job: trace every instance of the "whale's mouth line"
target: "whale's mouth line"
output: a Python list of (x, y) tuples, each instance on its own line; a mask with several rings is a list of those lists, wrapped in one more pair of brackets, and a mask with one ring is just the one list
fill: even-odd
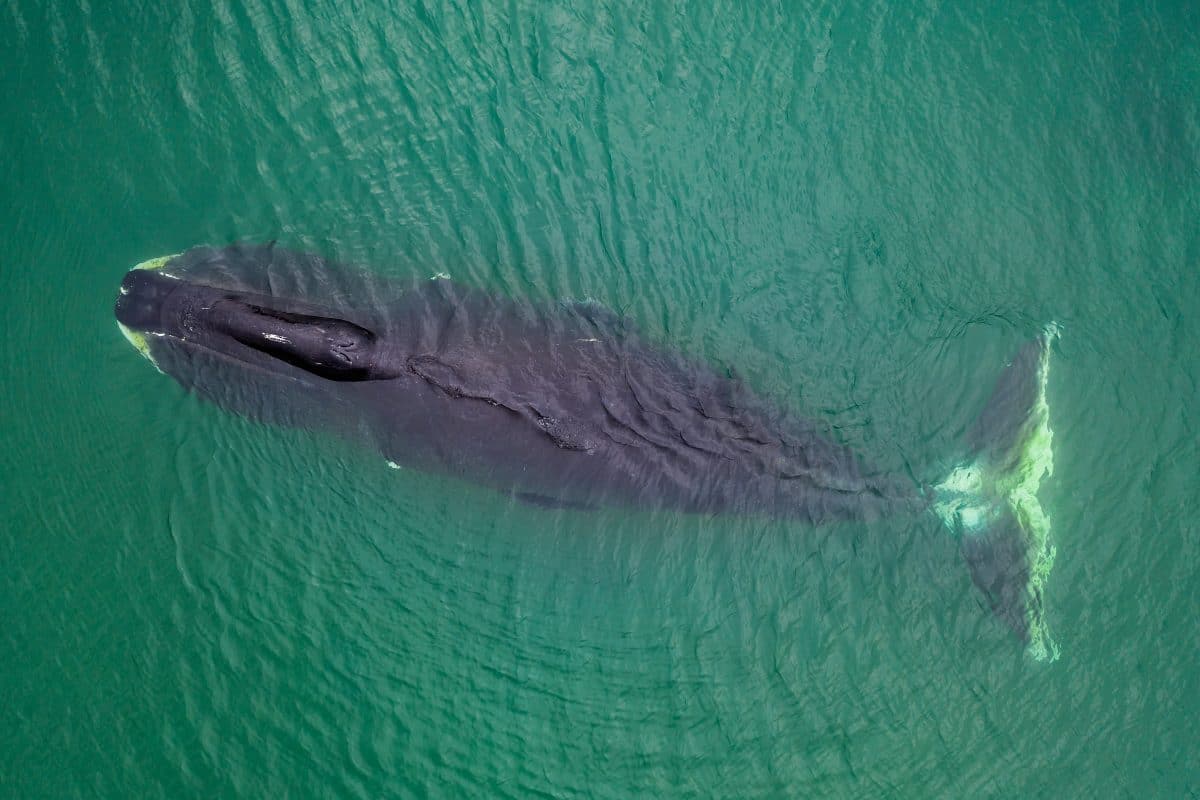
[[(180, 346), (195, 348), (203, 351), (206, 356), (252, 371), (258, 374), (287, 379), (299, 383), (305, 383), (303, 376), (296, 374), (284, 374), (269, 369), (261, 364), (234, 356), (215, 347), (208, 346), (202, 342), (165, 332), (147, 331), (138, 331), (130, 328), (122, 323), (116, 322), (123, 335), (155, 368), (161, 374), (170, 376), (161, 366), (150, 351), (149, 343), (146, 337), (170, 341)], [(309, 381), (307, 385), (313, 385)]]

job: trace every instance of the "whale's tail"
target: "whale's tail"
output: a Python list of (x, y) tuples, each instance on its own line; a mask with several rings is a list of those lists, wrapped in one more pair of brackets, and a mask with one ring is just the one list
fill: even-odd
[(960, 548), (976, 586), (980, 589), (995, 614), (1015, 633), (1035, 659), (1053, 661), (1059, 651), (1050, 637), (1043, 617), (1042, 592), (1056, 552), (1050, 541), (1050, 523), (1036, 496), (1042, 479), (1052, 473), (1052, 436), (1046, 392), (1051, 342), (1059, 333), (1053, 324), (1023, 346), (998, 379), (990, 397), (968, 433), (969, 457), (933, 488), (933, 510), (960, 539)]

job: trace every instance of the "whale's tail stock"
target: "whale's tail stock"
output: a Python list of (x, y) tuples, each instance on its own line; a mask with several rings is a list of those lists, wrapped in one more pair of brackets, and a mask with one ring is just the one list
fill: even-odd
[(1031, 657), (1052, 662), (1059, 654), (1043, 619), (1042, 592), (1056, 552), (1050, 541), (1050, 523), (1037, 497), (1042, 478), (1052, 473), (1052, 439), (1046, 395), (1051, 341), (1058, 336), (1058, 326), (1052, 325), (1024, 345), (1000, 375), (984, 407), (968, 431), (969, 456), (932, 490), (932, 509), (960, 540), (960, 548), (975, 584), (994, 612), (1026, 646)]

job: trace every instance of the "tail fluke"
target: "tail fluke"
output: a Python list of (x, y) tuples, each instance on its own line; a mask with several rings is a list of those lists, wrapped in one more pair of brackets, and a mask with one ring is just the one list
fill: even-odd
[(971, 449), (968, 459), (934, 488), (933, 510), (960, 539), (960, 546), (973, 580), (994, 612), (1026, 646), (1035, 659), (1052, 661), (1058, 657), (1058, 648), (1051, 639), (1043, 617), (1042, 591), (1056, 552), (1050, 541), (1050, 522), (1036, 497), (1043, 477), (1052, 474), (1052, 438), (1046, 394), (1051, 340), (1058, 335), (1053, 325), (1023, 347), (999, 377), (990, 397), (967, 435)]

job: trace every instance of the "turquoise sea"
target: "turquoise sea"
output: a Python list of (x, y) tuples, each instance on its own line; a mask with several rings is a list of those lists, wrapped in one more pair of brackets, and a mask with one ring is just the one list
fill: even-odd
[[(1195, 2), (880, 3), (679, 3), (258, 0), (177, 3), (7, 0), (0, 4), (0, 302), (0, 511), (0, 797), (507, 797), (1183, 798), (1200, 796), (1200, 9)], [(1057, 555), (1042, 598), (1059, 658), (1036, 661), (987, 610), (949, 533), (930, 515), (812, 528), (784, 521), (657, 512), (544, 510), (454, 479), (389, 468), (377, 455), (323, 435), (254, 424), (201, 402), (155, 371), (122, 339), (111, 313), (120, 279), (134, 263), (204, 244), (270, 240), (399, 279), (436, 275), (538, 303), (591, 300), (619, 311), (653, 338), (736, 373), (758, 391), (827, 423), (841, 440), (889, 470), (926, 482), (949, 468), (996, 377), (1023, 340), (1056, 322), (1048, 391), (1055, 469), (1040, 489)]]

